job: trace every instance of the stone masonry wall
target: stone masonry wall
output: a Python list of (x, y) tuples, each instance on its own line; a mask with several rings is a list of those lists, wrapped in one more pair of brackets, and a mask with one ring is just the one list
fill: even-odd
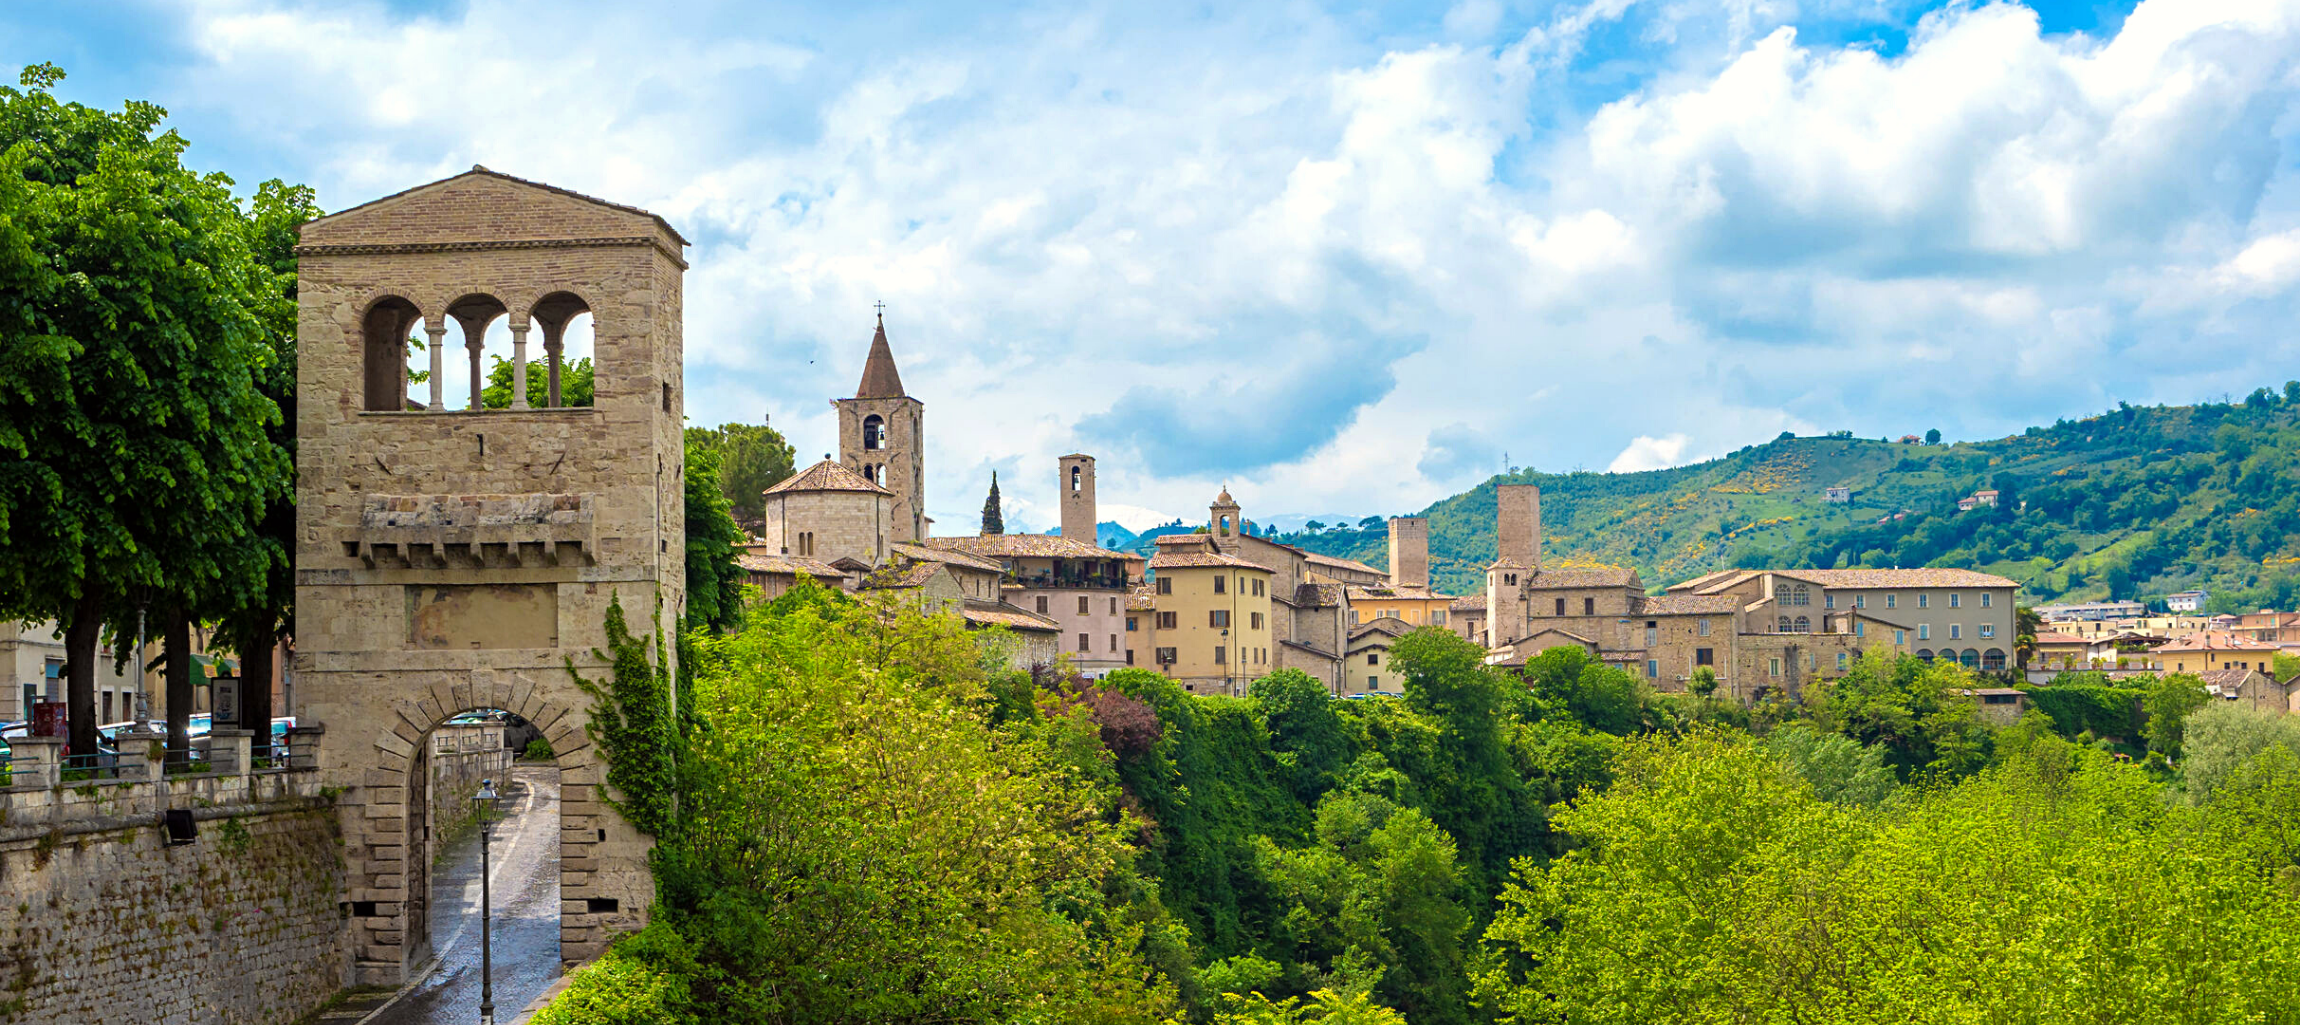
[(146, 799), (129, 792), (153, 790), (151, 783), (103, 784), (7, 796), (8, 810), (30, 798), (76, 804), (50, 826), (0, 826), (0, 1022), (136, 1023), (154, 1025), (285, 1025), (310, 1012), (350, 980), (340, 899), (344, 872), (334, 811), (279, 774), (241, 778), (247, 790), (200, 799), (191, 792), (223, 781), (170, 780), (172, 805), (200, 804), (197, 841), (169, 848)]

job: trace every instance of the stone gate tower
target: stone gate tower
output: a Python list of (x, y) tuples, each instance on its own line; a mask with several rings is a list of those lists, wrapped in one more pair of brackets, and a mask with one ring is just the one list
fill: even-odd
[(837, 409), (841, 464), (894, 494), (889, 534), (893, 541), (912, 542), (928, 536), (923, 495), (923, 403), (905, 394), (886, 335), (881, 313), (855, 397), (831, 400)]
[[(604, 769), (584, 730), (591, 702), (568, 676), (566, 660), (598, 679), (608, 602), (619, 598), (634, 633), (646, 636), (683, 614), (682, 280), (684, 239), (659, 216), (478, 168), (304, 225), (299, 253), (297, 640), (295, 662), (300, 717), (325, 727), (319, 767), (339, 799), (349, 881), (349, 943), (361, 984), (396, 983), (428, 950), (428, 756), (431, 728), (461, 711), (502, 707), (541, 727), (561, 766), (561, 957), (572, 962), (596, 954), (614, 934), (639, 927), (654, 894), (645, 859), (648, 842), (603, 803)], [(486, 327), (505, 317), (519, 370), (508, 409), (483, 408), (476, 380), (469, 396), (443, 396), (440, 377), (449, 320), (465, 332), (459, 356), (479, 370)], [(559, 394), (563, 330), (586, 313), (594, 320), (594, 404), (568, 407)], [(540, 326), (548, 384), (537, 407), (524, 394), (530, 337)], [(411, 336), (427, 335), (428, 386), (409, 387)]]

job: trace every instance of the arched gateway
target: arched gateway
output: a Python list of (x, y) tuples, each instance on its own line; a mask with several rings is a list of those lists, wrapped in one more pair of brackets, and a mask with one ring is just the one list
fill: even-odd
[[(561, 957), (582, 960), (641, 922), (652, 897), (645, 840), (602, 803), (603, 769), (583, 729), (590, 703), (567, 676), (566, 659), (596, 678), (607, 604), (619, 596), (637, 634), (678, 619), (684, 609), (681, 372), (683, 238), (659, 216), (479, 169), (322, 218), (303, 227), (299, 253), (297, 642), (295, 668), (299, 718), (325, 726), (319, 768), (339, 797), (348, 871), (349, 942), (361, 984), (396, 983), (427, 951), (423, 749), (432, 726), (466, 709), (507, 708), (541, 727), (561, 763)], [(478, 363), (479, 351), (444, 353), (449, 321), (508, 316), (515, 370), (505, 408), (484, 408), (476, 382), (467, 395), (443, 395), (440, 371), (448, 358)], [(561, 326), (582, 311), (593, 317), (594, 404), (560, 406)], [(550, 382), (529, 402), (527, 361)]]

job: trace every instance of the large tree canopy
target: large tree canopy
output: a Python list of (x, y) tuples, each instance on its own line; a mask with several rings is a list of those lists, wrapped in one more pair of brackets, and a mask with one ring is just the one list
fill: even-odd
[(89, 752), (95, 744), (94, 661), (98, 629), (104, 622), (133, 623), (143, 610), (211, 614), (263, 601), (273, 553), (255, 539), (271, 503), (291, 486), (291, 456), (266, 430), (282, 421), (280, 409), (259, 384), (280, 333), (281, 275), (263, 258), (259, 229), (220, 174), (199, 175), (183, 165), (184, 138), (159, 128), (166, 112), (150, 103), (130, 102), (114, 112), (58, 101), (50, 91), (62, 71), (43, 64), (24, 71), (21, 89), (0, 88), (0, 294), (0, 411), (0, 572), (0, 615), (61, 621), (66, 628), (72, 749)]

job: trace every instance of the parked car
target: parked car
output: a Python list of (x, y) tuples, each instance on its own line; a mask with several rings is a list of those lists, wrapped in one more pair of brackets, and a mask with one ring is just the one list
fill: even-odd
[[(0, 760), (10, 759), (6, 743), (9, 738), (20, 738), (29, 736), (32, 724), (28, 720), (0, 725)], [(112, 768), (118, 765), (118, 754), (116, 746), (99, 731), (96, 765), (105, 768)]]

